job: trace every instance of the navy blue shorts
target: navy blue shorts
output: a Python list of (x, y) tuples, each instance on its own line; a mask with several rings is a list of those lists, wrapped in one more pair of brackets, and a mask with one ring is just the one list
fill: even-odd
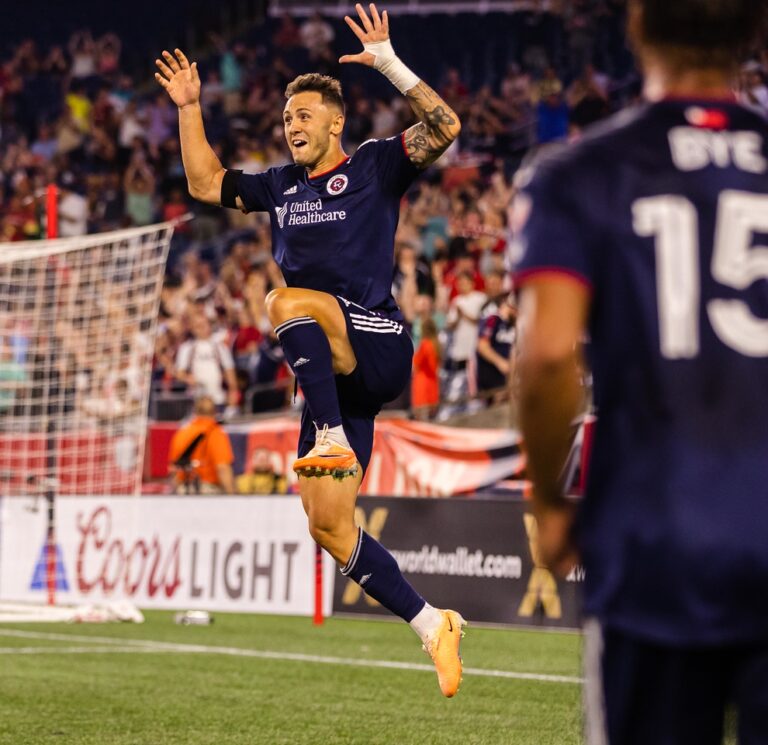
[(722, 745), (726, 709), (732, 705), (737, 713), (738, 745), (766, 745), (768, 741), (768, 642), (711, 647), (668, 647), (637, 639), (615, 630), (600, 630), (593, 620), (585, 628), (585, 700), (587, 745)]
[[(357, 366), (351, 374), (335, 376), (344, 431), (364, 471), (369, 464), (373, 443), (374, 420), (384, 404), (397, 398), (409, 382), (412, 368), (413, 348), (412, 341), (402, 323), (377, 312), (368, 310), (342, 297), (337, 297), (340, 307), (345, 317), (347, 333), (357, 360)], [(306, 405), (302, 414), (297, 456), (302, 457), (315, 445), (315, 427)]]

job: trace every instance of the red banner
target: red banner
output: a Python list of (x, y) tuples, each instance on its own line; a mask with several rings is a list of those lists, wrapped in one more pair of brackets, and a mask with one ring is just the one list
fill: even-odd
[[(382, 419), (377, 422), (372, 457), (360, 493), (371, 495), (392, 494), (404, 496), (448, 496), (473, 492), (501, 481), (516, 478), (522, 473), (524, 462), (518, 433), (511, 430), (454, 428), (402, 419)], [(235, 474), (243, 473), (254, 449), (265, 448), (271, 452), (273, 465), (277, 471), (288, 475), (290, 483), (296, 483), (291, 467), (295, 457), (300, 422), (294, 418), (281, 417), (247, 424), (226, 425), (235, 455)], [(150, 425), (144, 478), (155, 480), (168, 477), (168, 451), (171, 438), (179, 424), (164, 422)]]

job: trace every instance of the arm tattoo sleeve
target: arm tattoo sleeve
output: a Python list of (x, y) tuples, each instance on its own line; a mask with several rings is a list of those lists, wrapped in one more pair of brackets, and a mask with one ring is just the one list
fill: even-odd
[(425, 168), (435, 162), (459, 134), (461, 126), (457, 116), (432, 88), (421, 80), (416, 86), (407, 91), (406, 96), (420, 121), (408, 129), (405, 134), (406, 149), (411, 160), (417, 167)]

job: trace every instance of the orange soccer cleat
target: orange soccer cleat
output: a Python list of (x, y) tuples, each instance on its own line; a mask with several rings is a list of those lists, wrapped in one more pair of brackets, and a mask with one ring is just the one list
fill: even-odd
[(435, 632), (428, 637), (424, 644), (424, 649), (431, 657), (435, 665), (442, 694), (447, 697), (452, 697), (457, 693), (462, 680), (462, 660), (460, 654), (460, 642), (465, 633), (462, 629), (466, 622), (458, 612), (451, 610), (439, 610), (442, 617), (442, 622)]
[(315, 446), (303, 457), (296, 460), (293, 465), (293, 470), (298, 474), (306, 477), (331, 475), (336, 478), (342, 478), (356, 474), (358, 467), (356, 455), (352, 449), (336, 442), (328, 436), (328, 428), (326, 424), (322, 430), (317, 430)]

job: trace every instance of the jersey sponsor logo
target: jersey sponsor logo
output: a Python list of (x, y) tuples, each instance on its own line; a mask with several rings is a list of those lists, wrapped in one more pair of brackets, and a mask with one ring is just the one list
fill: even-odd
[(279, 227), (309, 225), (318, 223), (342, 221), (346, 220), (347, 214), (346, 210), (324, 210), (322, 200), (318, 199), (288, 203), (275, 209)]
[(298, 185), (294, 185), (283, 192), (283, 195), (289, 195), (296, 194), (298, 190)]
[(347, 187), (349, 180), (347, 176), (343, 174), (339, 174), (330, 179), (327, 184), (326, 188), (329, 194), (334, 195), (341, 194)]

